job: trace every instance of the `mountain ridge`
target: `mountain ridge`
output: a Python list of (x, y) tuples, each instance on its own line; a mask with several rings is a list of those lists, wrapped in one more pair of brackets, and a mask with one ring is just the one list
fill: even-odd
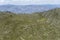
[(16, 13), (27, 13), (40, 12), (47, 11), (55, 8), (59, 8), (60, 6), (58, 5), (13, 5), (7, 4), (9, 5), (0, 5), (0, 11), (8, 11)]

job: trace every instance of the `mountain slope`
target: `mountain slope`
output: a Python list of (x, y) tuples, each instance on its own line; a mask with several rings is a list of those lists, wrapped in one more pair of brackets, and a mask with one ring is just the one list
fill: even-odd
[[(54, 10), (51, 10), (46, 12), (34, 13), (33, 14), (15, 14), (10, 12), (0, 12), (0, 40), (60, 40), (60, 16), (59, 13), (60, 13), (60, 9), (54, 9)], [(56, 14), (58, 14), (58, 16)], [(55, 13), (57, 13), (55, 14)], [(48, 16), (48, 15), (50, 15)], [(51, 21), (53, 21), (51, 22)], [(57, 21), (59, 21), (57, 22)], [(58, 11), (59, 11), (59, 12)], [(56, 16), (56, 17), (55, 17)], [(55, 22), (56, 21), (56, 22)], [(59, 23), (58, 23), (59, 22)]]
[(43, 16), (47, 18), (47, 23), (49, 24), (57, 27), (60, 28), (60, 8), (57, 8), (55, 9), (43, 12), (38, 13), (39, 15), (41, 13)]

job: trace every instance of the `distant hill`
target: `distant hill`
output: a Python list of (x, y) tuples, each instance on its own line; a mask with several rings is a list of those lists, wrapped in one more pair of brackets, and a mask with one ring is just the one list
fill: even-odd
[[(10, 12), (6, 11), (8, 12), (0, 12), (0, 40), (60, 40), (60, 8), (57, 8), (55, 9), (43, 12), (38, 12), (30, 14), (23, 14), (21, 13), (22, 14), (17, 14)], [(10, 6), (9, 5), (9, 7), (10, 7)]]
[(10, 4), (6, 5), (0, 5), (0, 11), (7, 11), (19, 13), (28, 13), (37, 12), (41, 12), (49, 10), (60, 7), (60, 5), (13, 5)]

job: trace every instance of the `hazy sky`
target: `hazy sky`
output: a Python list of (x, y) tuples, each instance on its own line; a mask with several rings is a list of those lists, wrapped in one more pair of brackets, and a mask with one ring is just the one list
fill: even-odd
[(15, 4), (20, 5), (24, 5), (35, 4), (33, 5), (38, 4), (60, 4), (60, 0), (0, 0), (0, 5), (5, 4)]

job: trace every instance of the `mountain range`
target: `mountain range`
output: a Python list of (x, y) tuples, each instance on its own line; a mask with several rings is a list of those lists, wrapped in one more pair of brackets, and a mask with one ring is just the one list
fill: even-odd
[(60, 8), (60, 6), (58, 5), (13, 5), (9, 4), (7, 5), (0, 5), (0, 11), (8, 11), (16, 13), (27, 13), (40, 12), (46, 11), (56, 8)]

